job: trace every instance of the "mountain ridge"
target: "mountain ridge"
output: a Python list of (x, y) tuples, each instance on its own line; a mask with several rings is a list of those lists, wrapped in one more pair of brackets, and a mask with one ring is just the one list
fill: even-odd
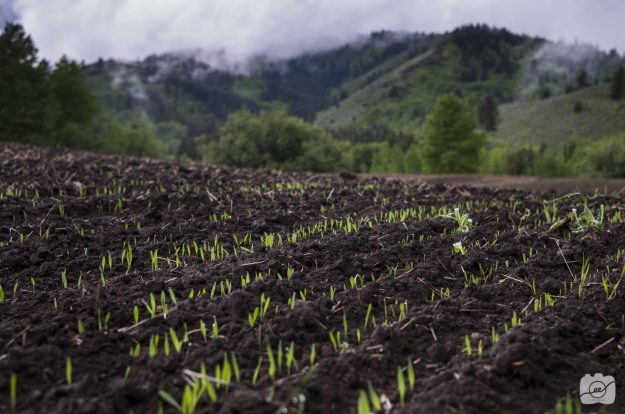
[[(265, 110), (282, 110), (334, 131), (341, 138), (343, 129), (385, 129), (404, 132), (419, 128), (438, 96), (449, 93), (463, 96), (474, 109), (489, 95), (500, 105), (520, 100), (535, 101), (604, 82), (612, 71), (625, 60), (614, 51), (606, 52), (585, 44), (563, 44), (482, 25), (467, 25), (442, 34), (375, 32), (359, 42), (278, 61), (259, 58), (252, 63), (247, 74), (218, 70), (188, 54), (155, 55), (138, 62), (99, 61), (83, 67), (92, 90), (106, 109), (123, 114), (138, 112), (155, 123), (175, 122), (185, 126), (191, 136), (211, 134), (231, 113), (244, 107), (254, 112)], [(576, 85), (576, 79), (584, 71), (588, 84)]]

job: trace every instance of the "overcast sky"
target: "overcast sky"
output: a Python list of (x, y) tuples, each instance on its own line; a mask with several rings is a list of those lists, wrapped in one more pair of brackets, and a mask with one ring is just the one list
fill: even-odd
[(42, 56), (54, 60), (65, 54), (72, 58), (89, 62), (101, 57), (107, 58), (138, 59), (154, 53), (202, 48), (209, 52), (225, 51), (227, 62), (240, 62), (254, 55), (266, 54), (276, 57), (287, 57), (302, 52), (334, 46), (375, 30), (444, 32), (466, 23), (481, 22), (508, 28), (516, 32), (542, 36), (555, 40), (579, 41), (598, 45), (605, 49), (615, 48), (621, 52), (625, 51), (625, 0), (307, 0), (0, 0), (0, 23), (10, 20), (22, 23), (33, 38)]

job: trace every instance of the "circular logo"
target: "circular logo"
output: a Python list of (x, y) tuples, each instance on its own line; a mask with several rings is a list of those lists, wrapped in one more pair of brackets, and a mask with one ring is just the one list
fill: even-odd
[(589, 385), (589, 389), (588, 391), (592, 398), (602, 398), (606, 393), (607, 388), (603, 382), (599, 381), (594, 381)]

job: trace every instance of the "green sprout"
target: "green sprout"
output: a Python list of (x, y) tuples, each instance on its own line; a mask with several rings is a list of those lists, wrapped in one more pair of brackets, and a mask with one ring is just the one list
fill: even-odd
[[(625, 266), (623, 266), (620, 276), (616, 283), (612, 286), (610, 287), (605, 276), (602, 275), (602, 284), (604, 291), (606, 295), (606, 302), (612, 300), (616, 296), (617, 290), (625, 275)], [(0, 302), (1, 304), (1, 299)]]
[(461, 214), (459, 208), (454, 208), (453, 214), (449, 213), (450, 214), (440, 214), (439, 216), (443, 218), (455, 220), (458, 226), (458, 227), (455, 231), (459, 233), (465, 233), (469, 231), (472, 225), (472, 220), (467, 213)]
[(253, 373), (252, 382), (253, 385), (256, 385), (260, 371), (263, 362), (263, 358), (261, 355), (258, 360), (257, 365)]
[(291, 368), (293, 365), (297, 371), (299, 369), (295, 357), (294, 342), (291, 342), (290, 346), (288, 348), (287, 346), (286, 356), (286, 360), (287, 372), (289, 376), (291, 372)]
[(472, 353), (472, 348), (470, 339), (468, 335), (465, 335), (464, 339), (465, 345), (465, 349), (468, 356), (471, 357)]
[(206, 367), (204, 363), (202, 361), (201, 366), (201, 379), (202, 385), (206, 391), (207, 394), (209, 398), (213, 403), (217, 402), (218, 397), (214, 387), (213, 386), (209, 380), (208, 382), (208, 377), (206, 373)]
[(204, 342), (207, 342), (207, 331), (206, 326), (203, 320), (200, 320), (200, 331)]
[(521, 320), (518, 316), (515, 310), (513, 313), (511, 319), (511, 326), (514, 327), (521, 324)]
[(156, 271), (159, 269), (158, 266), (158, 249), (154, 249), (156, 250), (150, 251), (151, 261), (151, 265), (152, 271)]
[(211, 338), (213, 339), (217, 339), (219, 336), (219, 328), (217, 320), (215, 316), (212, 324), (212, 331)]
[(174, 397), (166, 391), (162, 390), (159, 391), (159, 395), (163, 400), (171, 405), (175, 408), (182, 414), (194, 414), (198, 404), (204, 392), (204, 388), (202, 385), (202, 381), (194, 381), (192, 386), (187, 384), (184, 388), (182, 398), (179, 404)]
[(270, 344), (268, 342), (266, 349), (269, 364), (268, 371), (268, 375), (269, 377), (272, 381), (272, 383), (275, 382), (276, 370), (276, 364), (274, 356), (273, 351)]
[(139, 321), (139, 310), (137, 306), (135, 305), (133, 309), (133, 316), (134, 324), (137, 324)]
[(563, 402), (560, 398), (557, 402), (553, 410), (549, 411), (549, 414), (582, 414), (582, 408), (580, 402), (578, 398), (573, 399), (568, 392)]
[(309, 359), (310, 365), (311, 368), (315, 363), (316, 355), (316, 344), (313, 343), (311, 347)]
[(582, 260), (582, 265), (579, 282), (578, 287), (578, 297), (581, 298), (586, 280), (589, 273), (590, 267), (590, 260), (587, 258), (583, 257)]
[(173, 346), (177, 353), (181, 353), (182, 343), (179, 339), (174, 329), (170, 327), (169, 331), (169, 335), (172, 341)]
[(361, 390), (359, 392), (359, 396), (357, 404), (357, 414), (370, 414), (371, 412), (370, 404), (369, 403), (369, 399), (365, 391)]
[(584, 208), (582, 212), (578, 216), (576, 208), (572, 209), (572, 214), (576, 222), (577, 227), (572, 231), (575, 233), (580, 233), (592, 228), (600, 229), (602, 227), (605, 213), (605, 209), (604, 205), (601, 205), (597, 216), (588, 208), (587, 202), (588, 201), (584, 200)]
[(459, 254), (466, 255), (468, 252), (467, 248), (463, 246), (462, 242), (461, 241), (457, 241), (459, 242), (453, 243), (452, 248), (454, 254)]
[(414, 391), (415, 383), (415, 374), (412, 359), (408, 358), (407, 372), (408, 382), (410, 391), (412, 392)]
[(68, 286), (67, 277), (67, 271), (65, 268), (61, 273), (61, 279), (63, 288), (65, 288), (65, 290)]
[(252, 313), (248, 313), (248, 323), (250, 327), (250, 328), (254, 328), (257, 319), (259, 314), (259, 307), (255, 307), (253, 312)]
[(150, 299), (149, 305), (147, 302), (143, 301), (147, 310), (151, 317), (152, 318), (154, 318), (156, 314), (156, 301), (153, 293), (150, 293)]
[(66, 380), (68, 385), (71, 385), (72, 383), (72, 371), (73, 371), (71, 358), (68, 356), (66, 359), (66, 371), (65, 369), (66, 376)]
[(157, 333), (156, 335), (152, 335), (150, 336), (149, 345), (149, 350), (148, 354), (150, 358), (155, 358), (158, 354), (159, 335)]
[(160, 299), (161, 303), (161, 307), (162, 311), (164, 317), (166, 317), (169, 312), (169, 310), (166, 298), (165, 291), (161, 291)]
[(16, 410), (17, 402), (17, 377), (15, 373), (11, 373), (10, 378), (10, 407), (11, 411), (15, 411)]
[(402, 408), (404, 406), (406, 390), (406, 385), (404, 376), (403, 371), (401, 367), (397, 367), (397, 387), (400, 400), (400, 404)]

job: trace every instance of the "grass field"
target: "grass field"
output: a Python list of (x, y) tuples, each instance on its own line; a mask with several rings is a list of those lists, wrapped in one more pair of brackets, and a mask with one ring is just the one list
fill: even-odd
[[(500, 114), (501, 120), (497, 131), (494, 136), (503, 140), (516, 143), (532, 143), (539, 144), (544, 143), (557, 147), (570, 138), (576, 137), (585, 140), (592, 140), (625, 131), (625, 101), (618, 102), (609, 99), (609, 85), (605, 84), (583, 89), (569, 94), (556, 96), (545, 100), (506, 104), (500, 106)], [(574, 111), (575, 104), (579, 102), (583, 108), (579, 113)]]

